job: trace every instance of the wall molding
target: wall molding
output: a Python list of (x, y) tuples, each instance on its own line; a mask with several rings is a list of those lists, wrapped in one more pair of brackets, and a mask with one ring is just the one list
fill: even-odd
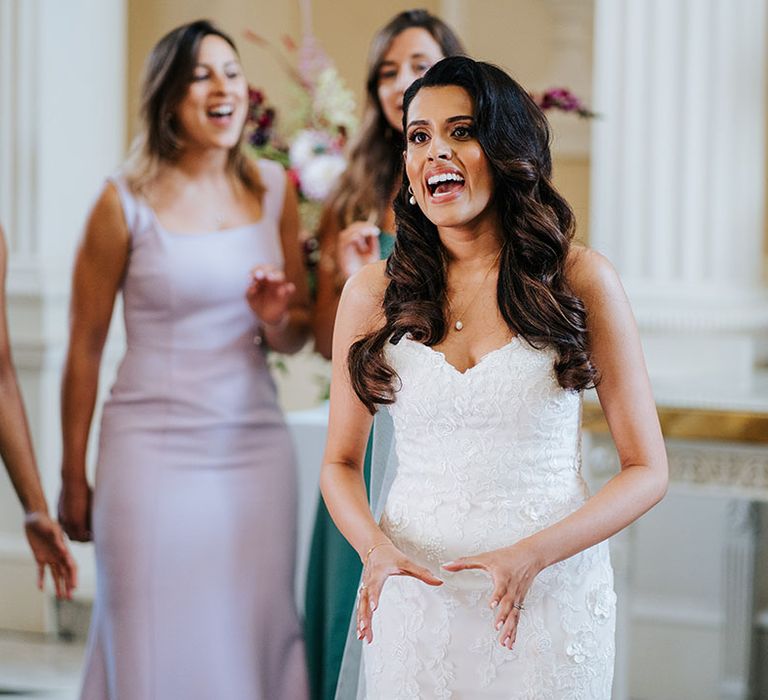
[(718, 633), (724, 622), (724, 617), (721, 610), (711, 604), (704, 604), (692, 598), (687, 598), (670, 596), (660, 597), (653, 597), (634, 594), (631, 603), (631, 616), (633, 623), (650, 624), (705, 630)]
[[(666, 440), (670, 474), (670, 488), (684, 492), (695, 489), (697, 493), (707, 493), (728, 497), (768, 502), (768, 451), (764, 448), (729, 443), (724, 445), (703, 441)], [(591, 475), (603, 481), (616, 473), (620, 467), (617, 455), (609, 436), (590, 433), (590, 441), (584, 460)]]

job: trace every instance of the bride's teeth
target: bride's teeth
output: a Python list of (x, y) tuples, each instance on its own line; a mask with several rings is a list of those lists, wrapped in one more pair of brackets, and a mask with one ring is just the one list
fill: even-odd
[(464, 179), (457, 173), (442, 173), (440, 174), (434, 175), (427, 179), (428, 185), (436, 185), (440, 183), (450, 181), (454, 181), (463, 183)]
[(233, 110), (232, 106), (223, 106), (217, 107), (209, 110), (209, 114), (213, 116), (228, 116), (232, 114)]

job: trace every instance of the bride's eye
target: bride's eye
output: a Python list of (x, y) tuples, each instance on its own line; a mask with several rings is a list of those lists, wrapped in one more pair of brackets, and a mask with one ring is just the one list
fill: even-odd
[(423, 143), (428, 139), (428, 135), (423, 131), (412, 131), (408, 137), (408, 141), (415, 144), (419, 144)]
[(457, 126), (453, 132), (453, 136), (457, 138), (462, 139), (471, 138), (474, 134), (473, 129), (469, 126)]

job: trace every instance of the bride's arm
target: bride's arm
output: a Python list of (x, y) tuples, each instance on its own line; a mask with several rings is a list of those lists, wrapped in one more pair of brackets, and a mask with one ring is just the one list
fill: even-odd
[(592, 360), (599, 373), (598, 396), (620, 458), (621, 470), (580, 508), (562, 520), (509, 547), (473, 557), (466, 557), (444, 565), (450, 572), (480, 567), (492, 575), (495, 585), (490, 607), (498, 607), (496, 621), (501, 643), (511, 647), (515, 640), (517, 619), (531, 582), (542, 569), (572, 556), (612, 536), (633, 522), (661, 500), (667, 489), (668, 473), (666, 453), (645, 364), (638, 330), (628, 301), (618, 276), (610, 263), (597, 252), (575, 248), (569, 261), (569, 282), (574, 293), (582, 299), (586, 307)]
[(341, 296), (334, 330), (329, 429), (320, 482), (321, 490), (329, 511), (338, 529), (356, 550), (364, 564), (357, 616), (358, 638), (371, 642), (373, 638), (371, 622), (384, 583), (390, 575), (405, 575), (414, 577), (430, 585), (440, 585), (442, 581), (404, 555), (381, 530), (373, 517), (368, 502), (363, 473), (364, 455), (373, 418), (353, 391), (347, 366), (348, 349), (355, 340), (383, 324), (382, 301), (386, 285), (383, 263), (375, 263), (364, 268), (347, 282)]
[(620, 459), (621, 470), (576, 512), (531, 538), (544, 567), (561, 561), (615, 534), (633, 522), (661, 500), (666, 492), (668, 477), (667, 457), (636, 324), (625, 293), (615, 269), (604, 257), (593, 251), (582, 249), (575, 251), (569, 279), (573, 290), (586, 304), (592, 361), (599, 373), (597, 393)]
[(374, 545), (387, 540), (372, 516), (367, 497), (363, 473), (364, 456), (373, 418), (352, 389), (347, 363), (349, 348), (356, 339), (372, 331), (383, 322), (381, 303), (386, 285), (383, 263), (376, 263), (363, 269), (346, 283), (340, 299), (333, 334), (329, 429), (320, 480), (321, 491), (335, 524), (361, 557)]

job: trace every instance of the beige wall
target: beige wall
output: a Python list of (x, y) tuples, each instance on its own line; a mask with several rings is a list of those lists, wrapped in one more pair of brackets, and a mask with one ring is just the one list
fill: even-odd
[(589, 240), (589, 225), (590, 163), (588, 157), (571, 157), (563, 156), (555, 159), (554, 166), (554, 183), (560, 192), (570, 204), (574, 211), (577, 226), (576, 236), (579, 241), (586, 244)]

